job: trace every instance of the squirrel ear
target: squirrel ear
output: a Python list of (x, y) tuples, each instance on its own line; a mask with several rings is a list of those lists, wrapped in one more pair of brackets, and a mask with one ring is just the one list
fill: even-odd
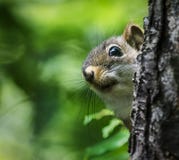
[(124, 31), (123, 34), (124, 39), (126, 40), (129, 45), (137, 50), (139, 50), (140, 49), (142, 44), (143, 44), (144, 39), (144, 35), (142, 29), (138, 26), (134, 24), (131, 24), (127, 25), (127, 26)]

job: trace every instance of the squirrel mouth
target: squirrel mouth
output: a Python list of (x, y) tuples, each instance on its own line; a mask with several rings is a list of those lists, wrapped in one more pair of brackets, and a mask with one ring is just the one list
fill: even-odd
[(110, 82), (109, 82), (105, 84), (101, 84), (93, 83), (93, 87), (98, 90), (103, 91), (110, 91), (117, 83), (117, 81), (112, 81)]

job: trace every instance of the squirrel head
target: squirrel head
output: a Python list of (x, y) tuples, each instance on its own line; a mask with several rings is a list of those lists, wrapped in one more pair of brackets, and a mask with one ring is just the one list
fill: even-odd
[(92, 85), (98, 89), (104, 89), (109, 87), (115, 84), (122, 75), (118, 72), (128, 72), (128, 69), (132, 69), (129, 66), (135, 63), (136, 58), (143, 42), (144, 37), (143, 32), (139, 26), (133, 24), (129, 24), (125, 29), (122, 35), (122, 36), (113, 37), (106, 40), (99, 45), (90, 52), (83, 65), (82, 69), (84, 77), (87, 82)]
[[(129, 92), (132, 92), (132, 76), (134, 71), (136, 67), (135, 61), (140, 49), (143, 42), (144, 37), (143, 32), (138, 26), (133, 24), (129, 24), (125, 29), (121, 36), (112, 37), (104, 41), (98, 46), (93, 49), (88, 55), (86, 59), (83, 64), (82, 69), (83, 75), (92, 90), (93, 90), (107, 103), (111, 102), (112, 103), (119, 101), (119, 96), (126, 95), (128, 96)], [(111, 104), (114, 105), (116, 104)]]

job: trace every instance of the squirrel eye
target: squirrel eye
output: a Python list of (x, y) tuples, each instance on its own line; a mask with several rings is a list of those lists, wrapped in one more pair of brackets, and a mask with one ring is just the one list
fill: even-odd
[(114, 56), (119, 57), (123, 56), (123, 54), (120, 48), (116, 46), (112, 46), (109, 50), (109, 56)]

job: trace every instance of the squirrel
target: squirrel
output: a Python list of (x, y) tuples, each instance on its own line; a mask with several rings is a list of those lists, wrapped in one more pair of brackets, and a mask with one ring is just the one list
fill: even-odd
[(113, 110), (115, 115), (122, 120), (127, 127), (130, 128), (130, 113), (133, 95), (133, 84), (132, 79), (133, 75), (137, 68), (136, 59), (138, 55), (144, 40), (144, 36), (143, 31), (138, 25), (132, 24), (128, 24), (125, 29), (122, 35), (112, 37), (104, 41), (99, 45), (90, 51), (87, 57), (82, 66), (82, 73), (85, 80), (89, 85), (92, 90), (104, 101), (106, 105), (109, 109)]
[[(138, 56), (144, 40), (144, 36), (143, 31), (138, 25), (132, 24), (126, 25), (126, 28), (121, 36), (112, 37), (104, 41), (90, 52), (87, 57), (83, 64), (82, 69), (83, 75), (86, 81), (89, 85), (92, 90), (104, 101), (109, 109), (113, 110), (117, 117), (121, 119), (129, 130), (131, 129), (130, 118), (130, 114), (132, 99), (133, 95), (132, 94), (133, 89), (132, 78), (137, 68), (137, 56)], [(173, 115), (161, 125), (161, 136), (159, 140), (163, 149), (167, 151), (167, 154), (171, 153), (174, 156), (179, 159), (179, 148), (178, 150), (179, 142), (179, 135), (178, 131), (179, 125), (179, 109), (177, 109)], [(178, 59), (173, 59), (177, 70)]]

